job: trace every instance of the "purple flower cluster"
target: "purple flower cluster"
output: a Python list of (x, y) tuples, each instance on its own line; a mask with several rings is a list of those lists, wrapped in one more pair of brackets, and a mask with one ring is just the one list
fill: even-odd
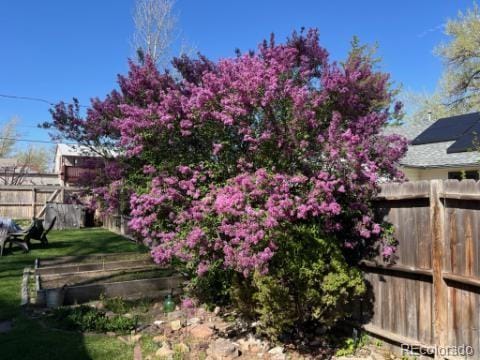
[[(303, 34), (294, 33), (285, 44), (278, 44), (272, 39), (261, 44), (257, 51), (212, 63), (203, 57), (196, 60), (183, 57), (172, 62), (180, 74), (180, 79), (159, 71), (148, 56), (143, 64), (130, 63), (129, 75), (119, 77), (119, 91), (113, 91), (104, 101), (94, 100), (86, 118), (81, 120), (75, 109), (61, 104), (53, 110), (54, 125), (69, 138), (79, 141), (103, 141), (121, 149), (117, 162), (123, 181), (116, 178), (94, 191), (113, 207), (120, 186), (130, 186), (131, 228), (151, 246), (154, 259), (159, 263), (169, 263), (174, 257), (193, 264), (201, 276), (215, 262), (248, 276), (253, 271), (267, 272), (269, 263), (275, 254), (280, 236), (290, 224), (305, 223), (315, 224), (349, 249), (356, 251), (382, 240), (383, 229), (374, 219), (371, 200), (377, 193), (379, 178), (403, 179), (396, 165), (406, 150), (407, 141), (399, 136), (383, 136), (380, 131), (392, 115), (401, 112), (401, 103), (393, 103), (393, 95), (388, 86), (389, 76), (375, 70), (372, 60), (356, 48), (342, 64), (329, 61), (327, 51), (320, 46), (316, 29)], [(384, 256), (392, 256), (394, 248), (383, 247)]]

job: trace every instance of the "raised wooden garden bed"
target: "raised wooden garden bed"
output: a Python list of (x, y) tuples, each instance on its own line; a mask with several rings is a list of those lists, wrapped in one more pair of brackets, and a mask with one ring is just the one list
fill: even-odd
[(35, 260), (35, 283), (36, 305), (50, 305), (53, 297), (60, 295), (60, 301), (65, 305), (79, 304), (98, 299), (102, 296), (107, 297), (119, 297), (131, 299), (136, 298), (152, 298), (162, 296), (172, 292), (176, 294), (180, 293), (186, 278), (173, 269), (161, 268), (152, 262), (148, 254), (129, 253), (125, 254), (104, 254), (84, 256), (71, 256), (40, 260)]

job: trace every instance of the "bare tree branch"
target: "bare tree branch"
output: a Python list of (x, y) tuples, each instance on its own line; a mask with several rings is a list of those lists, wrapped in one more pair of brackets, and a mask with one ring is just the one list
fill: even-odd
[(135, 9), (133, 18), (135, 26), (135, 31), (133, 37), (133, 46), (135, 51), (141, 49), (144, 54), (148, 54), (158, 65), (162, 65), (168, 55), (168, 50), (174, 40), (174, 31), (176, 27), (178, 18), (172, 11), (176, 0), (136, 0)]

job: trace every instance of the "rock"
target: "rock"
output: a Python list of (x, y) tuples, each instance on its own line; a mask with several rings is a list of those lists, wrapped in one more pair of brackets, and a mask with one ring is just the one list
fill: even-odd
[(106, 317), (110, 318), (115, 316), (116, 314), (112, 311), (107, 311), (105, 314)]
[(275, 346), (277, 347), (272, 348), (267, 352), (271, 355), (283, 354), (284, 352), (283, 347), (279, 346)]
[(194, 318), (189, 318), (187, 321), (187, 326), (195, 325), (201, 323), (201, 319), (197, 317), (192, 317)]
[(136, 344), (134, 348), (134, 350), (133, 355), (134, 353), (133, 359), (136, 360), (142, 360), (142, 353), (141, 349), (140, 344)]
[(196, 309), (195, 316), (200, 318), (202, 321), (202, 322), (206, 321), (214, 315), (203, 307), (200, 307)]
[(184, 313), (181, 311), (174, 311), (166, 314), (169, 320), (173, 320), (182, 319), (184, 317)]
[(177, 331), (181, 329), (182, 327), (181, 321), (179, 320), (175, 320), (170, 322), (170, 326), (173, 331)]
[(246, 352), (250, 352), (256, 354), (263, 353), (267, 351), (268, 349), (268, 344), (265, 342), (261, 340), (256, 338), (250, 334), (247, 338), (243, 338), (237, 341), (242, 351)]
[(130, 319), (134, 318), (132, 317), (134, 316), (130, 313), (127, 313), (123, 314), (123, 317)]
[(155, 354), (156, 356), (165, 359), (172, 359), (174, 354), (174, 352), (170, 347), (169, 345), (165, 343), (162, 347), (157, 350)]
[(211, 343), (206, 353), (213, 358), (211, 359), (218, 360), (222, 360), (225, 358), (230, 358), (228, 359), (239, 357), (240, 353), (238, 349), (236, 344), (231, 341), (227, 339), (218, 339)]
[(162, 320), (155, 320), (153, 323), (155, 326), (160, 327), (166, 322)]
[(130, 337), (132, 342), (136, 343), (137, 342), (141, 339), (142, 335), (143, 334), (135, 334), (137, 335), (133, 335)]
[(269, 350), (268, 353), (270, 355), (270, 359), (275, 360), (286, 360), (286, 354), (284, 354), (283, 346), (282, 348), (280, 345)]
[(191, 350), (189, 348), (186, 344), (182, 343), (178, 343), (173, 346), (175, 352), (182, 353), (182, 354), (187, 353)]
[(219, 306), (216, 306), (214, 309), (213, 313), (216, 315), (218, 315), (220, 313), (221, 309)]
[(89, 305), (90, 306), (93, 308), (101, 310), (105, 308), (105, 306), (102, 301), (92, 301), (94, 302), (90, 302)]
[(158, 335), (154, 337), (153, 338), (152, 340), (156, 343), (162, 343), (166, 341), (167, 340), (165, 336), (163, 335)]
[(217, 319), (213, 321), (208, 323), (208, 326), (211, 328), (216, 330), (220, 332), (226, 332), (227, 330), (231, 325), (221, 320)]
[(210, 338), (213, 336), (214, 332), (209, 326), (203, 324), (199, 324), (201, 325), (192, 326), (190, 330), (189, 331), (191, 336), (196, 339), (199, 340), (205, 340)]
[(150, 327), (150, 325), (148, 324), (140, 324), (136, 327), (135, 331), (138, 332), (136, 333), (148, 330)]
[(116, 336), (116, 333), (114, 332), (109, 332), (111, 331), (107, 332), (106, 331), (106, 335), (110, 337), (112, 337)]
[(159, 309), (163, 309), (163, 303), (161, 302), (155, 302), (152, 308), (155, 310)]
[(373, 352), (370, 356), (372, 360), (384, 360), (385, 358), (385, 357), (377, 353)]

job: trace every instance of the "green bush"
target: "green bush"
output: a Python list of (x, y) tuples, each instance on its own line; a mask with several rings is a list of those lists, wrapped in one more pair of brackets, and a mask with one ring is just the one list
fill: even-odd
[(149, 309), (153, 302), (152, 298), (144, 298), (128, 300), (120, 297), (116, 297), (108, 298), (101, 294), (100, 300), (103, 304), (106, 310), (112, 311), (116, 314), (125, 314), (130, 312), (141, 313), (146, 313)]
[(136, 323), (136, 319), (129, 318), (119, 315), (111, 317), (106, 316), (105, 312), (86, 306), (81, 306), (72, 308), (63, 307), (53, 310), (50, 319), (54, 326), (64, 329), (84, 332), (88, 331), (99, 332), (106, 332), (110, 331), (115, 332), (126, 333), (135, 328)]
[(361, 333), (359, 337), (357, 338), (348, 337), (344, 338), (339, 342), (339, 346), (334, 354), (339, 357), (342, 356), (350, 356), (354, 355), (357, 350), (363, 348), (369, 341), (368, 337), (365, 333)]
[(218, 305), (227, 305), (230, 301), (230, 291), (232, 280), (234, 273), (232, 270), (223, 269), (220, 262), (212, 264), (209, 271), (203, 276), (196, 276), (194, 275), (187, 290), (202, 303), (204, 303), (212, 308)]
[(250, 287), (246, 281), (234, 284), (231, 294), (234, 302), (238, 309), (253, 309), (260, 321), (260, 330), (268, 336), (275, 338), (282, 334), (291, 330), (295, 327), (300, 328), (307, 323), (314, 323), (329, 328), (333, 326), (339, 320), (349, 316), (352, 301), (361, 296), (367, 291), (360, 270), (348, 264), (337, 241), (322, 234), (315, 225), (298, 225), (283, 233), (284, 239), (279, 240), (280, 247), (271, 264), (269, 273), (265, 275), (255, 274)]
[(132, 306), (123, 299), (119, 297), (108, 298), (102, 295), (100, 298), (100, 300), (103, 304), (107, 310), (111, 311), (117, 314), (124, 314), (128, 312), (131, 308)]

